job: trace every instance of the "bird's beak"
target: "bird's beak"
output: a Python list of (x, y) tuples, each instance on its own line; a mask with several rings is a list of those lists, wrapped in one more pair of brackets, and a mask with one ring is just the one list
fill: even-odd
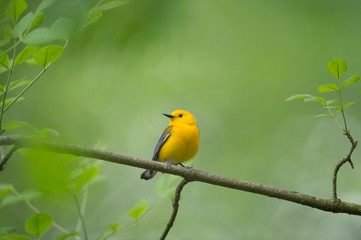
[(169, 118), (174, 118), (174, 116), (170, 114), (162, 114), (165, 116)]

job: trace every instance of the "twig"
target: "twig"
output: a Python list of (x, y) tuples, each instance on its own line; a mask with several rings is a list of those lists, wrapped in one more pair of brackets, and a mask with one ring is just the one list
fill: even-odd
[(183, 179), (177, 187), (176, 190), (172, 205), (173, 205), (173, 211), (170, 219), (169, 220), (167, 225), (161, 237), (160, 236), (160, 240), (164, 240), (172, 227), (178, 212), (179, 204), (181, 193), (181, 192), (183, 189), (183, 187), (189, 182), (185, 179)]
[(354, 141), (353, 137), (351, 136), (350, 131), (347, 131), (345, 134), (349, 140), (351, 144), (351, 147), (349, 152), (343, 159), (338, 162), (334, 170), (333, 179), (333, 201), (336, 202), (340, 201), (337, 196), (337, 175), (341, 166), (347, 162), (349, 162), (351, 166), (352, 170), (354, 168), (353, 161), (352, 163), (351, 156), (354, 150), (357, 146), (358, 141)]
[(4, 170), (4, 169), (6, 165), (8, 160), (9, 160), (12, 155), (17, 149), (16, 145), (12, 147), (1, 160), (0, 165), (0, 171)]
[(15, 145), (19, 148), (31, 148), (45, 151), (68, 154), (98, 159), (119, 164), (127, 165), (140, 168), (153, 170), (165, 173), (176, 175), (185, 178), (189, 181), (196, 181), (239, 190), (258, 194), (274, 198), (281, 199), (325, 211), (336, 213), (348, 213), (346, 214), (361, 216), (361, 205), (353, 203), (343, 202), (336, 202), (332, 199), (323, 199), (293, 191), (287, 190), (272, 186), (230, 178), (193, 169), (189, 169), (177, 166), (172, 166), (168, 169), (166, 164), (160, 162), (147, 160), (120, 154), (113, 152), (101, 150), (83, 146), (59, 143), (52, 142), (16, 135), (10, 135), (6, 136), (0, 136), (0, 145)]

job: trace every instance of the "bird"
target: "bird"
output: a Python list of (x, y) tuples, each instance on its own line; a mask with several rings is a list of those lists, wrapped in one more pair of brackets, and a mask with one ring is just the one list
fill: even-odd
[[(184, 166), (183, 164), (195, 157), (197, 153), (199, 148), (200, 138), (200, 133), (197, 125), (195, 117), (190, 113), (185, 110), (180, 109), (175, 111), (170, 114), (162, 114), (169, 118), (170, 122), (169, 126), (165, 128), (165, 129), (159, 139), (154, 151), (153, 155), (152, 160), (156, 161), (165, 162), (169, 168), (171, 164)], [(153, 170), (145, 170), (141, 175), (141, 179), (148, 180), (154, 177), (157, 172)]]

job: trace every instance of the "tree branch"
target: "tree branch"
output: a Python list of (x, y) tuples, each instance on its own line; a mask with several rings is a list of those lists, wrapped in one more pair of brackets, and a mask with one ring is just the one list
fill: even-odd
[(351, 147), (349, 153), (343, 159), (338, 162), (334, 170), (333, 179), (333, 199), (336, 203), (336, 201), (340, 201), (337, 196), (337, 176), (338, 172), (342, 165), (346, 163), (347, 162), (349, 162), (353, 170), (354, 166), (353, 163), (351, 159), (351, 156), (354, 150), (357, 146), (358, 141), (354, 141), (353, 137), (351, 136), (350, 131), (347, 131), (345, 134), (349, 140), (351, 144)]
[(183, 179), (177, 187), (176, 189), (175, 196), (173, 200), (173, 211), (170, 219), (169, 220), (167, 225), (161, 237), (160, 236), (160, 240), (164, 240), (172, 227), (178, 212), (180, 198), (182, 189), (188, 182), (186, 179)]
[(0, 136), (0, 145), (15, 145), (18, 149), (23, 148), (30, 148), (53, 152), (68, 154), (104, 160), (110, 162), (137, 167), (139, 168), (148, 169), (180, 176), (190, 181), (196, 181), (254, 193), (284, 200), (325, 211), (336, 213), (344, 213), (361, 216), (361, 205), (357, 204), (339, 201), (335, 201), (332, 199), (323, 199), (308, 195), (271, 186), (230, 178), (192, 169), (176, 166), (172, 166), (168, 169), (166, 164), (160, 162), (141, 159), (112, 152), (82, 146), (51, 142), (22, 136), (12, 135), (7, 136)]

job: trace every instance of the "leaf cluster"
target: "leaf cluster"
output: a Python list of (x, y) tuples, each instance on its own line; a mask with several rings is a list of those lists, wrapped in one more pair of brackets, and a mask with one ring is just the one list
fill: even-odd
[[(329, 73), (333, 75), (336, 79), (336, 83), (325, 84), (318, 87), (318, 93), (334, 92), (339, 99), (332, 99), (328, 100), (323, 97), (319, 97), (308, 94), (297, 94), (290, 97), (285, 100), (290, 101), (296, 99), (302, 99), (306, 102), (318, 102), (322, 104), (323, 108), (327, 110), (328, 114), (319, 114), (315, 116), (320, 117), (326, 116), (334, 119), (337, 123), (343, 130), (346, 134), (348, 132), (345, 115), (344, 114), (345, 110), (350, 106), (355, 103), (354, 101), (348, 102), (345, 104), (343, 104), (342, 92), (343, 88), (357, 82), (361, 78), (357, 75), (354, 75), (343, 81), (340, 79), (342, 74), (347, 70), (347, 66), (345, 62), (341, 59), (336, 58), (330, 61), (327, 65), (327, 69)], [(344, 126), (341, 125), (336, 117), (340, 112), (344, 121)]]

